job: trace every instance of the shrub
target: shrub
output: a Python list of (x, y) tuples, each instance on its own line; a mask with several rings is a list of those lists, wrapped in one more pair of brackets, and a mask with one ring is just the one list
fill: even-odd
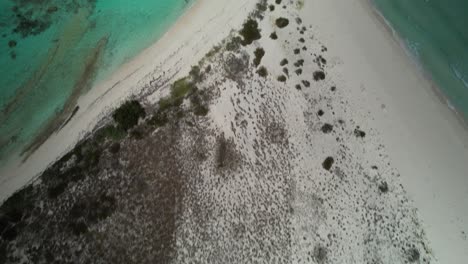
[(116, 142), (117, 143), (112, 144), (109, 149), (110, 153), (115, 154), (119, 152), (121, 148), (120, 143)]
[(275, 22), (276, 26), (280, 28), (284, 28), (284, 27), (288, 26), (289, 22), (289, 20), (285, 18), (282, 17), (275, 20), (277, 21)]
[(282, 75), (280, 76), (278, 76), (277, 80), (280, 82), (286, 82), (286, 76)]
[(173, 83), (171, 92), (171, 96), (173, 99), (177, 99), (182, 98), (194, 88), (193, 84), (186, 79), (188, 78), (183, 78), (178, 80)]
[(203, 105), (199, 105), (194, 108), (194, 114), (198, 116), (206, 116), (208, 114), (209, 110), (209, 108)]
[(322, 166), (325, 170), (330, 171), (331, 168), (334, 162), (334, 158), (332, 157), (327, 157), (322, 164)]
[(204, 94), (203, 91), (195, 93), (190, 98), (193, 109), (193, 113), (198, 116), (205, 116), (208, 114), (209, 110), (208, 106), (207, 106), (204, 104), (206, 100), (207, 99), (205, 94)]
[(236, 37), (232, 37), (230, 41), (226, 44), (226, 50), (231, 51), (237, 51), (239, 49), (242, 42), (242, 38), (235, 36)]
[(146, 114), (144, 110), (138, 101), (132, 100), (125, 103), (120, 107), (112, 114), (113, 118), (117, 123), (120, 128), (126, 131), (138, 124), (139, 118), (144, 118)]
[(274, 32), (270, 34), (270, 38), (274, 40), (278, 39), (278, 37), (276, 33), (277, 32)]
[(317, 81), (324, 80), (325, 78), (325, 73), (322, 71), (316, 71), (313, 73), (313, 77), (315, 81)]
[(265, 54), (265, 52), (263, 48), (257, 48), (254, 52), (255, 58), (253, 62), (254, 62), (255, 66), (259, 66), (263, 57)]
[(201, 74), (200, 67), (196, 65), (194, 67), (193, 65), (189, 73), (189, 75), (193, 78), (191, 79), (195, 82), (197, 82), (201, 80), (203, 76)]
[(160, 99), (159, 104), (159, 111), (162, 112), (170, 108), (180, 106), (183, 102), (185, 96), (196, 89), (193, 83), (189, 81), (188, 82), (188, 78), (183, 78), (176, 81), (172, 84), (170, 96)]
[(262, 77), (266, 77), (268, 74), (268, 72), (266, 68), (262, 66), (257, 70), (257, 74), (258, 74)]
[(252, 19), (248, 19), (243, 25), (243, 27), (240, 31), (239, 33), (243, 38), (241, 44), (245, 46), (251, 44), (252, 42), (261, 38), (260, 30), (259, 30), (257, 21), (256, 21)]

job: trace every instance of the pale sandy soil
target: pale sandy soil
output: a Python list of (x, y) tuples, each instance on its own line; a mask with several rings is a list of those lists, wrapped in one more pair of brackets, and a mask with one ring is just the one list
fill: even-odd
[[(201, 162), (194, 173), (192, 199), (187, 199), (178, 229), (176, 248), (178, 262), (246, 260), (251, 257), (265, 258), (267, 252), (272, 255), (271, 262), (362, 263), (403, 263), (410, 248), (417, 248), (422, 263), (465, 263), (468, 259), (468, 132), (448, 107), (436, 96), (431, 83), (420, 73), (365, 0), (306, 0), (302, 8), (294, 1), (284, 1), (260, 23), (263, 38), (245, 49), (252, 59), (255, 47), (264, 47), (266, 54), (261, 63), (270, 71), (266, 81), (251, 72), (240, 82), (223, 78), (223, 54), (208, 62), (215, 66), (211, 77), (202, 84), (206, 87), (215, 87), (219, 95), (210, 108), (208, 127), (218, 135), (222, 134), (236, 147), (242, 165), (222, 174), (210, 167), (213, 161)], [(126, 65), (109, 80), (100, 84), (79, 100), (80, 111), (65, 128), (53, 136), (23, 164), (12, 164), (1, 171), (0, 199), (4, 199), (31, 179), (72, 146), (85, 132), (90, 130), (119, 102), (133, 94), (147, 95), (147, 103), (154, 102), (167, 92), (167, 81), (182, 76), (233, 29), (239, 28), (256, 1), (199, 0), (161, 40)], [(315, 82), (311, 75), (321, 67), (314, 61), (318, 54), (326, 58), (326, 80)], [(279, 63), (284, 58), (288, 59), (289, 76), (284, 84), (275, 79), (284, 72)], [(284, 29), (275, 28), (274, 23), (278, 16), (288, 17), (290, 24)], [(335, 157), (335, 162), (330, 172), (322, 169), (322, 163), (327, 156)], [(333, 124), (333, 132), (325, 135), (321, 130), (324, 124)], [(367, 133), (365, 138), (357, 138), (353, 132), (358, 127)], [(210, 216), (198, 216), (198, 207), (210, 209)], [(389, 185), (388, 193), (378, 192), (383, 181)], [(277, 31), (278, 41), (268, 37), (272, 31)], [(300, 59), (305, 60), (302, 67), (293, 66)], [(305, 87), (301, 80), (309, 80), (311, 87)], [(293, 71), (300, 67), (304, 72), (299, 75)], [(251, 253), (245, 245), (259, 250)], [(208, 138), (210, 144), (214, 145), (216, 138)], [(320, 109), (325, 113), (320, 117), (316, 114)], [(296, 16), (302, 18), (301, 24), (295, 21)], [(307, 28), (302, 35), (299, 28)], [(301, 91), (294, 87), (301, 83)], [(290, 212), (291, 218), (282, 217)]]

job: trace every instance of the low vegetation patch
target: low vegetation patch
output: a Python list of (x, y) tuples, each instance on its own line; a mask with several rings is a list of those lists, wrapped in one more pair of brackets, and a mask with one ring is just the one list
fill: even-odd
[(200, 91), (197, 89), (194, 94), (190, 97), (190, 101), (192, 106), (192, 110), (195, 115), (198, 116), (205, 116), (207, 115), (209, 111), (209, 106), (205, 103), (208, 101), (208, 97), (206, 93), (204, 91)]
[(183, 78), (174, 82), (171, 88), (171, 92), (170, 96), (161, 99), (159, 102), (160, 111), (164, 111), (172, 107), (177, 107), (181, 105), (185, 96), (190, 92), (194, 90), (195, 86), (192, 82), (187, 79), (189, 78)]
[(123, 129), (119, 126), (116, 126), (111, 124), (104, 127), (100, 129), (96, 132), (96, 138), (98, 142), (102, 142), (103, 140), (108, 139), (115, 141), (118, 141), (126, 137), (127, 133), (127, 131)]

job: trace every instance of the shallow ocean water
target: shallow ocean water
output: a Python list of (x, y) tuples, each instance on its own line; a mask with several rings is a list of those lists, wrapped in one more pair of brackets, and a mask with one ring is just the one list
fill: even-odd
[(462, 0), (373, 0), (374, 4), (390, 25), (399, 35), (407, 49), (423, 69), (437, 85), (442, 93), (449, 101), (450, 105), (468, 121), (468, 14), (468, 1)]
[(35, 136), (58, 125), (52, 120), (61, 113), (70, 113), (75, 106), (76, 98), (87, 91), (98, 81), (107, 77), (121, 65), (136, 55), (155, 41), (169, 28), (194, 0), (140, 0), (136, 1), (124, 0), (5, 0), (0, 2), (0, 79), (0, 164), (6, 161), (10, 154), (24, 151)]

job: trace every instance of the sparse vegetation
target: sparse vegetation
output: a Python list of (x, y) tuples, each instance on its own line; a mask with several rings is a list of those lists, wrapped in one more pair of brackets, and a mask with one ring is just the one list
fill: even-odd
[(160, 127), (165, 125), (169, 120), (166, 112), (160, 111), (159, 111), (155, 113), (149, 121), (149, 124), (156, 127)]
[(326, 261), (328, 253), (327, 248), (323, 247), (325, 246), (317, 245), (314, 249), (313, 255), (315, 260), (319, 263), (323, 263)]
[(206, 58), (210, 58), (212, 57), (221, 50), (221, 46), (220, 45), (216, 45), (206, 54)]
[(114, 197), (106, 195), (101, 195), (100, 197), (94, 198), (89, 198), (89, 200), (85, 200), (76, 202), (70, 210), (69, 215), (69, 226), (72, 232), (76, 235), (80, 235), (88, 231), (88, 225), (95, 224), (103, 220), (112, 215), (116, 208), (116, 200)]
[(288, 64), (288, 60), (285, 58), (280, 62), (280, 66), (286, 66), (284, 65)]

